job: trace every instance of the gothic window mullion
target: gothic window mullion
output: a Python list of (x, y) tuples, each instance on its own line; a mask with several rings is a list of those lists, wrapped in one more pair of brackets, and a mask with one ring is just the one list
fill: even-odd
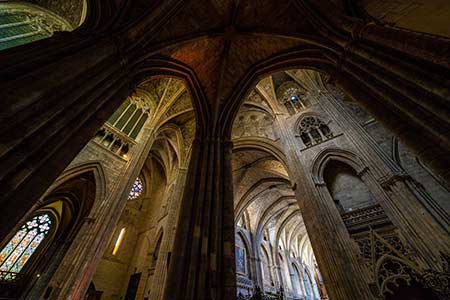
[(2, 250), (0, 253), (0, 264), (1, 280), (14, 280), (24, 267), (30, 260), (47, 237), (53, 223), (51, 218), (48, 213), (43, 213), (43, 214), (35, 216), (25, 223)]
[(316, 144), (316, 142), (310, 131), (307, 131), (306, 133), (308, 136), (310, 140), (311, 144), (312, 145)]
[[(27, 253), (35, 240), (40, 236), (40, 233), (36, 233), (33, 237), (33, 238), (26, 246), (24, 250), (23, 250), (21, 254), (16, 260), (12, 266), (11, 265), (10, 271), (13, 270), (18, 273), (19, 272), (21, 268), (19, 264), (22, 259)], [(25, 257), (25, 261), (27, 261), (31, 256), (33, 252), (33, 250), (31, 250), (31, 254), (28, 255), (28, 259), (27, 257)], [(39, 245), (39, 242), (38, 243)]]
[(0, 270), (2, 270), (3, 265), (7, 262), (12, 254), (14, 254), (14, 253), (22, 242), (26, 236), (28, 234), (24, 233), (23, 235), (15, 246), (14, 248), (9, 250), (7, 255), (3, 261), (3, 262), (0, 266)]

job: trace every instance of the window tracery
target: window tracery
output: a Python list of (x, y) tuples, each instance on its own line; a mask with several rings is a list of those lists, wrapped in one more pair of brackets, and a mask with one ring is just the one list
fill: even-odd
[(53, 220), (49, 213), (43, 213), (33, 217), (23, 225), (20, 229), (8, 243), (0, 252), (0, 280), (9, 281), (13, 281), (42, 243), (47, 237), (53, 225)]
[(138, 177), (135, 181), (130, 191), (128, 196), (128, 200), (132, 200), (136, 199), (142, 194), (143, 188), (143, 184), (142, 180)]
[(302, 97), (303, 95), (302, 91), (298, 88), (291, 87), (287, 89), (286, 89), (283, 96), (282, 102), (291, 116), (297, 113), (306, 108), (306, 104), (303, 99)]
[(302, 88), (299, 84), (292, 80), (288, 80), (283, 82), (276, 92), (278, 100), (282, 105), (284, 105), (289, 114), (293, 115), (298, 113), (305, 109), (308, 105), (308, 102), (306, 98), (307, 94), (304, 88)]
[(300, 137), (305, 146), (309, 147), (322, 142), (328, 139), (333, 137), (333, 134), (327, 125), (323, 121), (316, 117), (309, 116), (302, 119), (299, 126)]
[(0, 50), (14, 47), (50, 37), (56, 32), (61, 31), (71, 31), (72, 29), (71, 25), (64, 19), (53, 13), (35, 5), (19, 3), (0, 3)]
[(113, 114), (109, 119), (108, 122), (110, 124), (133, 139), (137, 139), (136, 138), (143, 127), (150, 114), (150, 108), (146, 101), (142, 98), (137, 96), (130, 96)]

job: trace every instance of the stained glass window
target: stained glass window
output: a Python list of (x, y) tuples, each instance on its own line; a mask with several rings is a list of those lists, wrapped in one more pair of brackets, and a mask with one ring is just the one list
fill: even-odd
[(236, 254), (235, 252), (236, 258), (236, 271), (241, 274), (246, 274), (246, 264), (245, 253), (245, 249), (242, 248), (238, 246), (236, 246)]
[(4, 248), (0, 251), (0, 280), (13, 281), (18, 274), (48, 234), (53, 224), (52, 219), (48, 213), (44, 213), (34, 217), (23, 225), (20, 229)]
[(236, 263), (236, 269), (237, 273), (239, 273), (245, 275), (247, 274), (247, 267), (246, 269), (247, 264), (246, 257), (246, 253), (244, 243), (239, 233), (236, 237), (235, 255)]
[(131, 189), (128, 196), (128, 199), (131, 200), (138, 198), (141, 194), (143, 190), (143, 184), (142, 180), (138, 177), (135, 181), (132, 188)]

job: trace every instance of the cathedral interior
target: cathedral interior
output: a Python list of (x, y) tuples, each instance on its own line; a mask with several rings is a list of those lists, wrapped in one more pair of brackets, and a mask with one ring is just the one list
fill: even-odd
[(444, 300), (450, 300), (450, 0), (30, 0), (14, 1), (4, 0), (0, 2), (0, 234), (0, 300)]

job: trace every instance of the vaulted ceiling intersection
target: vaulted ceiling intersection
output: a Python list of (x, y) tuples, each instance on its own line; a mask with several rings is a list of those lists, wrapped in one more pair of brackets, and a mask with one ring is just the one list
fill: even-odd
[(171, 44), (158, 54), (180, 61), (192, 68), (200, 80), (207, 98), (212, 104), (222, 104), (230, 97), (232, 92), (239, 84), (252, 66), (274, 55), (305, 44), (297, 37), (316, 34), (312, 27), (291, 0), (267, 1), (248, 1), (190, 0), (171, 18), (155, 38), (154, 44)]

